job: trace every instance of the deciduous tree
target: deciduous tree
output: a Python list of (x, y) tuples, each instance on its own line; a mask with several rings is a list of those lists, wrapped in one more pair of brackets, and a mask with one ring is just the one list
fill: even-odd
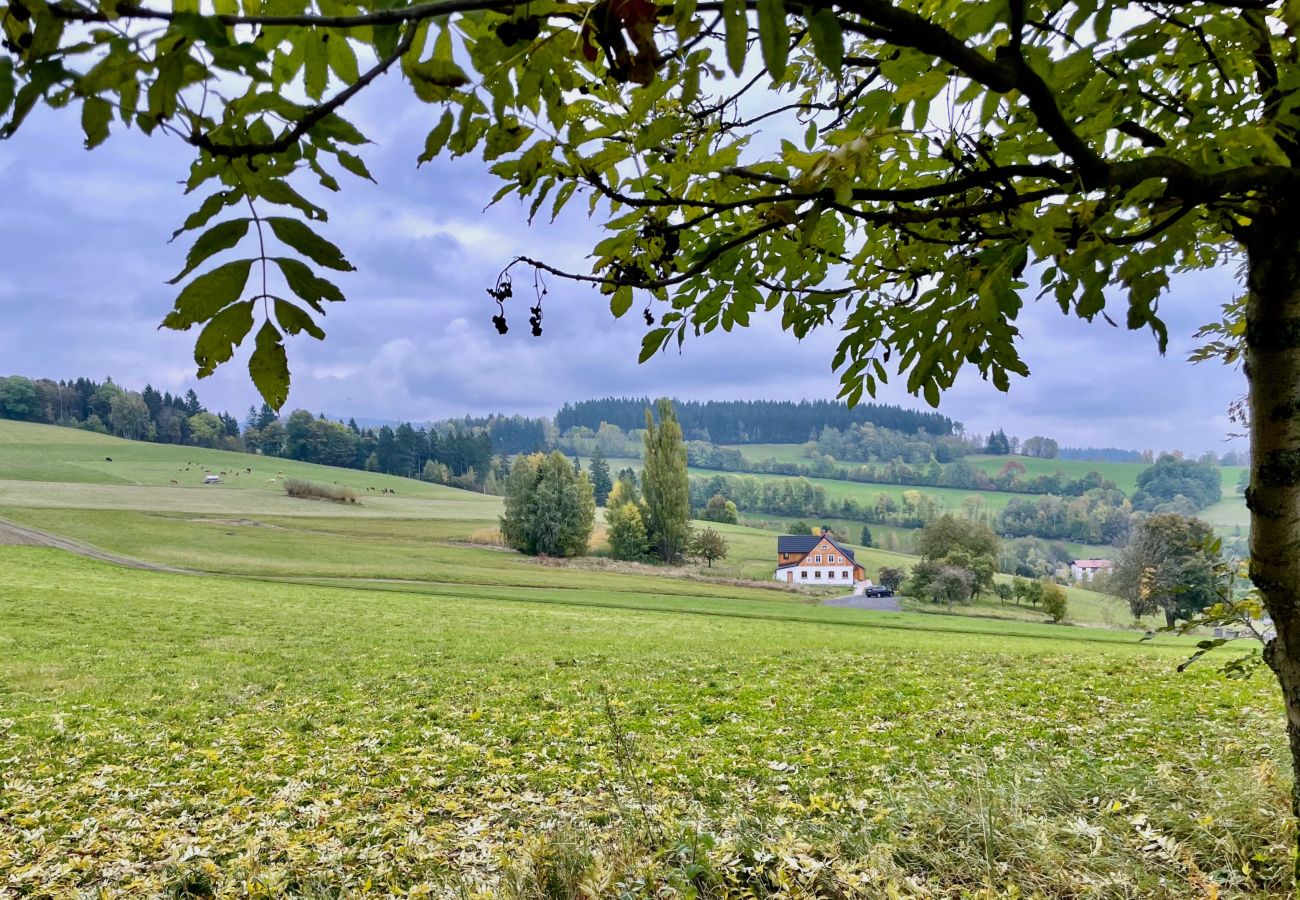
[(504, 488), (504, 509), (500, 524), (503, 541), (524, 553), (567, 557), (585, 554), (594, 525), (595, 503), (590, 483), (585, 473), (576, 473), (567, 457), (557, 451), (548, 456), (533, 454), (516, 458)]
[(686, 452), (682, 439), (682, 430), (675, 417), (671, 402), (665, 398), (655, 402), (659, 422), (648, 408), (645, 413), (644, 455), (642, 477), (643, 513), (652, 551), (661, 561), (674, 562), (686, 550), (690, 536), (690, 507)]
[(1167, 626), (1172, 627), (1178, 619), (1187, 619), (1218, 601), (1221, 560), (1213, 530), (1202, 520), (1170, 513), (1151, 516), (1139, 526), (1132, 541), (1120, 554), (1108, 583), (1109, 589), (1128, 602), (1135, 617), (1158, 613), (1164, 616)]
[(706, 527), (694, 535), (690, 544), (692, 554), (706, 560), (710, 569), (714, 560), (726, 558), (729, 550), (729, 544), (723, 536), (710, 527)]
[[(630, 561), (643, 560), (649, 551), (649, 543), (643, 517), (637, 503), (629, 501), (611, 503), (606, 512), (606, 519), (609, 531), (608, 537), (612, 556), (616, 559)], [(619, 491), (616, 484), (615, 495)]]

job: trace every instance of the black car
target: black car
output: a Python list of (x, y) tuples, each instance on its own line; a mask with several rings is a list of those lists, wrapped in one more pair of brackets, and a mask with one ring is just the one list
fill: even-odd
[(884, 597), (890, 597), (894, 596), (894, 592), (887, 587), (881, 586), (867, 586), (864, 591), (864, 596), (877, 598)]

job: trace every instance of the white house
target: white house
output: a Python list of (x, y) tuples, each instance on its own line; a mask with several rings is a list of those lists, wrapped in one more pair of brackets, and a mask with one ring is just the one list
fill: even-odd
[(840, 545), (826, 528), (820, 535), (779, 535), (777, 548), (778, 562), (774, 576), (775, 580), (789, 584), (824, 586), (842, 585), (850, 589), (858, 582), (865, 581), (865, 568), (856, 562), (853, 551)]
[(1070, 575), (1072, 580), (1078, 582), (1091, 582), (1095, 577), (1110, 575), (1114, 568), (1113, 560), (1106, 559), (1083, 559), (1072, 562), (1070, 568)]

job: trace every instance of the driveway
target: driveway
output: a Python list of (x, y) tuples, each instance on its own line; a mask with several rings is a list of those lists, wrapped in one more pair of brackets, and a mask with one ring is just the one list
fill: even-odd
[(902, 612), (896, 596), (890, 597), (868, 597), (861, 595), (851, 595), (824, 601), (823, 605), (845, 607), (868, 610), (881, 611)]

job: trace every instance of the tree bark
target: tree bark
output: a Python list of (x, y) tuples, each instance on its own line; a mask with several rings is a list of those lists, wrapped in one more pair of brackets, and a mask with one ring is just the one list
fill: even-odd
[[(1292, 812), (1300, 820), (1300, 227), (1281, 213), (1260, 218), (1246, 236), (1249, 267), (1245, 346), (1245, 369), (1250, 389), (1251, 476), (1245, 499), (1251, 514), (1250, 575), (1274, 624), (1275, 634), (1265, 647), (1265, 659), (1278, 680), (1285, 703), (1288, 738), (1293, 767)], [(1300, 856), (1296, 856), (1295, 873), (1300, 881)]]

